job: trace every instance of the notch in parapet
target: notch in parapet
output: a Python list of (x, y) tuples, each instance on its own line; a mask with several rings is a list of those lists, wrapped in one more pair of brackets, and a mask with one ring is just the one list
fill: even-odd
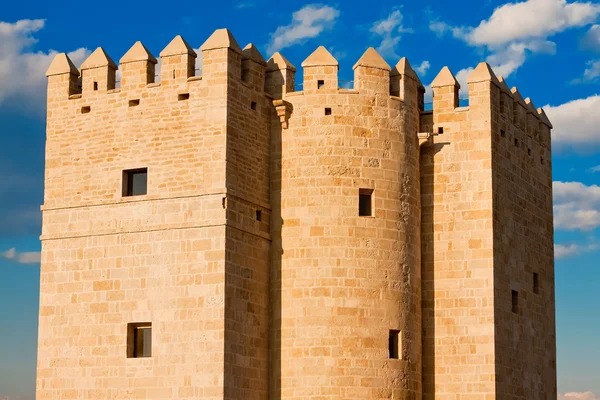
[(439, 113), (450, 112), (459, 106), (459, 95), (460, 85), (448, 67), (444, 66), (440, 72), (436, 77), (431, 84), (431, 87), (433, 91), (433, 101), (434, 123), (436, 118)]
[(256, 47), (251, 43), (250, 43), (244, 47), (242, 54), (242, 80), (250, 85), (254, 90), (262, 92), (265, 86), (265, 71), (267, 64), (266, 62)]
[(513, 98), (513, 123), (520, 129), (524, 131), (527, 129), (527, 105), (523, 99), (519, 91), (516, 87), (512, 87), (511, 91)]
[(374, 48), (369, 47), (356, 63), (353, 67), (354, 73), (354, 88), (364, 94), (379, 95), (389, 95), (390, 85), (390, 74), (391, 68), (378, 52)]
[(277, 99), (281, 99), (286, 93), (294, 92), (295, 86), (295, 75), (296, 69), (283, 55), (278, 52), (275, 52), (268, 61), (265, 73), (265, 91)]
[(202, 44), (201, 48), (203, 60), (203, 81), (208, 80), (213, 83), (218, 83), (227, 84), (228, 77), (240, 79), (241, 75), (241, 66), (242, 50), (233, 36), (231, 32), (227, 29), (218, 29)]
[(102, 47), (98, 47), (81, 65), (82, 87), (82, 91), (83, 95), (98, 91), (105, 91), (114, 89), (116, 82), (116, 72), (118, 68), (116, 64), (104, 50)]
[(155, 65), (158, 63), (156, 59), (140, 41), (137, 41), (120, 60), (122, 72), (121, 83), (121, 88), (134, 87), (144, 87), (148, 84), (154, 82), (155, 74)]
[(498, 79), (500, 91), (500, 114), (507, 120), (512, 122), (513, 118), (513, 95), (510, 89), (502, 76), (499, 76)]
[(195, 63), (197, 55), (191, 46), (178, 34), (160, 53), (161, 61), (161, 86), (172, 85), (185, 84), (189, 78), (195, 75)]
[(80, 74), (78, 70), (74, 65), (68, 56), (64, 53), (59, 53), (54, 58), (47, 70), (46, 75), (48, 78), (48, 102), (51, 102), (55, 100), (68, 99), (69, 96), (78, 93), (78, 78)]
[(535, 106), (529, 97), (525, 99), (525, 103), (527, 106), (527, 133), (533, 136), (537, 136), (539, 124), (539, 115)]
[(303, 90), (311, 92), (318, 91), (338, 91), (338, 77), (339, 63), (324, 46), (319, 46), (313, 53), (302, 62), (302, 66), (304, 70), (303, 86)]
[(422, 111), (424, 104), (423, 96), (424, 94), (424, 88), (418, 76), (410, 64), (406, 57), (402, 57), (390, 73), (390, 95), (400, 97), (405, 103), (417, 100), (416, 101), (416, 105)]

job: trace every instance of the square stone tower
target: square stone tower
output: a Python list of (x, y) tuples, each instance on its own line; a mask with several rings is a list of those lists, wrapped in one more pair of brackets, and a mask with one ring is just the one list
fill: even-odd
[[(468, 79), (469, 106), (459, 107), (459, 84), (446, 66), (433, 82), (433, 110), (424, 111), (424, 87), (405, 57), (392, 67), (371, 47), (354, 65), (354, 88), (339, 88), (338, 61), (322, 45), (303, 62), (303, 90), (296, 92), (295, 67), (278, 52), (267, 63), (251, 43), (242, 50), (228, 30), (217, 30), (196, 52), (178, 35), (160, 54), (160, 73), (157, 60), (139, 41), (121, 58), (119, 67), (100, 47), (77, 69), (65, 54), (58, 54), (49, 68), (45, 193), (43, 217), (37, 400), (176, 399), (252, 400), (427, 399), (556, 399), (553, 238), (550, 124), (544, 113), (495, 75), (487, 63), (479, 64)], [(195, 74), (196, 57), (202, 56), (202, 74)]]

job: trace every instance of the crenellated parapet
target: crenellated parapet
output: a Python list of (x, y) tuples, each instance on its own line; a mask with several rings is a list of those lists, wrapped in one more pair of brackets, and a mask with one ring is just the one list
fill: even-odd
[[(176, 36), (160, 53), (160, 62), (142, 42), (138, 41), (123, 55), (117, 65), (102, 47), (98, 47), (77, 69), (65, 53), (57, 54), (47, 71), (48, 81), (48, 103), (50, 112), (56, 102), (72, 101), (66, 106), (82, 107), (88, 112), (94, 112), (95, 106), (103, 102), (114, 101), (115, 94), (121, 93), (121, 97), (145, 97), (145, 93), (155, 95), (162, 91), (166, 93), (174, 88), (186, 98), (192, 89), (203, 95), (225, 93), (222, 87), (230, 84), (234, 81), (255, 92), (264, 93), (267, 64), (255, 46), (250, 43), (243, 51), (228, 29), (219, 29), (210, 36), (200, 48), (200, 55), (180, 35)], [(202, 57), (203, 70), (201, 76), (196, 76), (195, 67), (198, 56)], [(202, 87), (207, 87), (208, 91), (198, 90)], [(156, 69), (160, 64), (160, 72)], [(175, 97), (173, 104), (178, 101)]]
[[(483, 61), (472, 72), (467, 78), (468, 90), (468, 106), (459, 108), (459, 95), (460, 85), (453, 74), (447, 67), (443, 68), (431, 84), (433, 91), (433, 133), (446, 133), (460, 129), (462, 123), (481, 124), (485, 126), (491, 124), (497, 124), (502, 135), (507, 135), (508, 131), (522, 132), (511, 134), (514, 143), (522, 143), (526, 153), (532, 154), (531, 145), (527, 145), (528, 142), (536, 143), (540, 148), (540, 153), (549, 150), (551, 124), (542, 109), (537, 109), (530, 98), (524, 98), (516, 87), (510, 89), (503, 77), (497, 77), (491, 67)], [(522, 138), (516, 137), (522, 135)]]

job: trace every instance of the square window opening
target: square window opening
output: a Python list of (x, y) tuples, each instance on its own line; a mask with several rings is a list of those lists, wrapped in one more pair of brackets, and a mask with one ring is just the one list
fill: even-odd
[(438, 134), (443, 134), (444, 132), (444, 128), (442, 127), (438, 127)]
[(129, 107), (134, 107), (139, 105), (140, 104), (140, 100), (138, 99), (132, 99), (134, 100), (129, 100)]
[(325, 108), (324, 110), (324, 114), (327, 115), (332, 115), (332, 109), (330, 108)]
[(256, 220), (260, 222), (261, 220), (262, 222), (262, 210), (256, 210)]
[(534, 294), (539, 294), (540, 289), (539, 282), (539, 274), (537, 273), (533, 273), (533, 290)]
[(181, 101), (188, 100), (190, 96), (189, 93), (180, 93), (182, 94), (178, 94), (178, 101)]
[(516, 314), (518, 314), (519, 310), (518, 305), (518, 292), (514, 290), (512, 290), (512, 312)]
[(372, 199), (373, 189), (359, 189), (359, 216), (372, 216), (373, 212), (372, 207)]
[(81, 113), (84, 114), (89, 113), (91, 111), (91, 107), (89, 106), (85, 106), (81, 108)]
[(249, 107), (253, 110), (256, 110), (257, 108), (257, 103), (253, 101), (251, 103), (251, 107)]
[(318, 89), (321, 89), (324, 85), (324, 80), (319, 80), (318, 79), (317, 84)]
[(123, 171), (123, 197), (143, 195), (147, 194), (147, 168), (137, 169), (127, 170)]
[(389, 359), (401, 359), (401, 336), (399, 330), (390, 330), (389, 333), (388, 348), (389, 346)]
[(127, 358), (142, 358), (151, 357), (152, 349), (152, 324), (148, 321), (143, 323), (129, 323), (127, 326)]

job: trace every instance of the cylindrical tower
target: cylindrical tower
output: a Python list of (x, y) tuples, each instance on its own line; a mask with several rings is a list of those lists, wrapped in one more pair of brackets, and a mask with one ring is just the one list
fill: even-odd
[(304, 61), (304, 91), (283, 94), (281, 126), (273, 131), (273, 213), (282, 216), (273, 218), (272, 303), (274, 307), (272, 323), (272, 393), (280, 399), (421, 399), (420, 213), (419, 189), (418, 109), (419, 81), (405, 59), (391, 73), (389, 65), (371, 48), (355, 64), (355, 85), (353, 90), (338, 89), (338, 62), (322, 46)]

